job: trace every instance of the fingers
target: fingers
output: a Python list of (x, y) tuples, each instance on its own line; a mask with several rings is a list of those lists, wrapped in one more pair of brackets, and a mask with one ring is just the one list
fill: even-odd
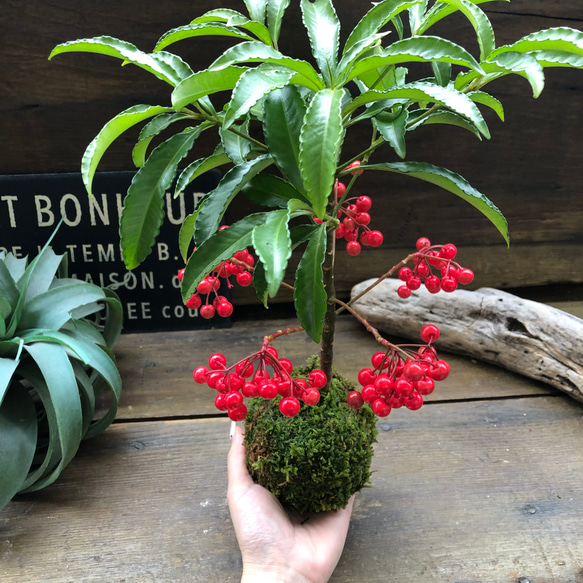
[(236, 486), (248, 486), (254, 484), (248, 472), (245, 462), (245, 448), (243, 445), (243, 432), (241, 427), (237, 426), (231, 439), (231, 445), (228, 457), (228, 478), (229, 490)]

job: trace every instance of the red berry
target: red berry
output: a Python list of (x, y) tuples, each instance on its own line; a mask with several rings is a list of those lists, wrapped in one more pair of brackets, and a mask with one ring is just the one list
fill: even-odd
[(359, 212), (364, 212), (368, 211), (371, 207), (372, 203), (371, 199), (367, 196), (359, 196), (356, 202), (356, 207)]
[(239, 362), (236, 366), (236, 372), (242, 377), (246, 378), (252, 375), (254, 370), (253, 363), (246, 360), (245, 361)]
[(182, 268), (178, 271), (177, 276), (177, 277), (180, 282), (182, 281), (184, 276), (185, 268)]
[(399, 270), (398, 274), (398, 278), (402, 281), (405, 282), (413, 275), (412, 270), (408, 267), (403, 267)]
[(394, 394), (388, 399), (387, 404), (393, 409), (397, 409), (402, 407), (403, 406), (404, 398), (400, 397), (395, 394)]
[(345, 229), (343, 224), (341, 223), (338, 228), (335, 229), (335, 237), (341, 239), (339, 238), (343, 238), (345, 235)]
[(245, 382), (241, 390), (244, 397), (252, 398), (258, 396), (259, 392), (259, 388), (257, 384), (253, 382)]
[(237, 409), (231, 410), (229, 410), (228, 415), (231, 420), (234, 421), (239, 422), (237, 421), (242, 421), (246, 418), (247, 414), (247, 407), (244, 405), (240, 405), (242, 406)]
[(405, 285), (398, 287), (397, 294), (403, 299), (405, 299), (411, 296), (411, 289)]
[(460, 284), (466, 285), (472, 282), (474, 278), (474, 274), (472, 270), (465, 268), (461, 268), (457, 273), (457, 279)]
[(421, 408), (423, 404), (423, 398), (421, 394), (417, 393), (413, 393), (411, 396), (404, 399), (404, 404), (407, 409), (412, 410), (417, 410)]
[(223, 373), (217, 371), (213, 371), (215, 372), (212, 372), (208, 375), (207, 384), (209, 388), (216, 389), (218, 381), (223, 379)]
[[(350, 169), (357, 168), (361, 165), (361, 163), (358, 159), (347, 166), (346, 169)], [(363, 172), (363, 170), (362, 169), (359, 173), (360, 176)], [(357, 173), (356, 172), (352, 172), (353, 175)]]
[(209, 374), (209, 370), (203, 366), (198, 366), (193, 372), (193, 377), (196, 382), (200, 384), (207, 384)]
[(356, 241), (358, 238), (358, 232), (356, 229), (352, 230), (349, 230), (345, 229), (344, 232), (344, 237), (346, 241)]
[(243, 403), (243, 395), (238, 392), (234, 391), (226, 394), (226, 403), (229, 410), (233, 410), (239, 408)]
[(449, 364), (445, 361), (441, 360), (437, 360), (429, 370), (428, 369), (427, 375), (434, 380), (441, 381), (445, 379), (449, 375), (450, 369)]
[(280, 358), (279, 357), (278, 351), (272, 346), (267, 346), (264, 350), (276, 359)]
[(213, 285), (214, 279), (210, 278), (211, 277), (206, 277), (198, 284), (197, 288), (197, 292), (200, 294), (205, 295), (209, 293), (210, 293), (213, 288)]
[(428, 276), (430, 273), (430, 269), (426, 262), (424, 261), (420, 261), (422, 262), (419, 262), (416, 269), (416, 273), (418, 276), (423, 278)]
[(373, 384), (367, 385), (362, 389), (361, 394), (363, 400), (368, 403), (371, 404), (378, 398), (378, 394)]
[(210, 319), (214, 317), (215, 313), (215, 307), (210, 304), (206, 304), (202, 306), (201, 307), (199, 312), (202, 318), (206, 319)]
[(375, 414), (379, 417), (385, 417), (389, 415), (391, 411), (391, 407), (382, 399), (376, 399), (372, 404), (372, 409)]
[(408, 381), (413, 382), (419, 381), (424, 376), (424, 372), (422, 368), (418, 363), (414, 362), (410, 362), (405, 365), (404, 369), (403, 374)]
[(196, 310), (197, 309), (201, 306), (202, 302), (201, 297), (197, 294), (193, 294), (191, 297), (186, 300), (185, 304), (188, 309)]
[(345, 231), (352, 231), (356, 229), (356, 224), (353, 218), (349, 217), (345, 217), (342, 223), (344, 225)]
[(359, 239), (361, 245), (366, 246), (370, 245), (369, 240), (369, 231), (364, 231), (360, 234)]
[(421, 285), (421, 281), (419, 277), (415, 276), (412, 276), (407, 279), (406, 283), (406, 287), (413, 291), (419, 289)]
[(215, 398), (214, 403), (216, 408), (221, 411), (227, 411), (226, 395), (222, 394), (218, 394)]
[(314, 406), (319, 402), (320, 398), (320, 392), (316, 388), (312, 388), (305, 391), (303, 395), (303, 400), (306, 405), (310, 406)]
[(336, 181), (334, 186), (334, 190), (336, 198), (339, 198), (343, 196), (346, 190), (346, 188), (345, 184), (339, 181)]
[(250, 285), (252, 281), (252, 277), (251, 273), (247, 271), (244, 271), (236, 275), (236, 280), (239, 285), (243, 287), (246, 287)]
[(236, 391), (238, 391), (243, 386), (244, 382), (245, 382), (243, 377), (236, 373), (230, 373), (228, 376), (228, 384), (231, 390)]
[(391, 362), (386, 358), (388, 353), (384, 352), (376, 352), (371, 358), (371, 363), (374, 369), (376, 369), (384, 365), (384, 367), (388, 366)]
[(349, 392), (346, 399), (348, 406), (355, 410), (359, 409), (364, 405), (364, 401), (359, 391), (354, 390)]
[(362, 226), (366, 226), (370, 223), (371, 219), (369, 213), (362, 211), (364, 212), (358, 212), (355, 217), (355, 219), (354, 219), (357, 224)]
[(387, 396), (393, 388), (394, 383), (392, 378), (385, 373), (381, 373), (377, 378), (374, 383), (375, 388), (378, 394), (382, 396)]
[(369, 384), (373, 384), (376, 378), (376, 376), (371, 368), (364, 368), (359, 372), (358, 376), (358, 380), (361, 385), (365, 386)]
[(216, 309), (217, 312), (220, 317), (224, 317), (225, 318), (230, 316), (233, 312), (233, 306), (230, 302), (226, 301), (219, 303)]
[(300, 408), (300, 404), (298, 400), (294, 397), (286, 397), (280, 401), (279, 407), (280, 411), (284, 416), (289, 417), (295, 417), (299, 412)]
[(322, 388), (326, 385), (327, 381), (327, 377), (325, 373), (320, 370), (316, 369), (311, 371), (309, 375), (309, 382), (312, 387), (317, 389)]
[(268, 382), (263, 384), (259, 387), (259, 396), (265, 399), (269, 400), (274, 398), (278, 393), (278, 388), (276, 384), (272, 382)]
[(361, 244), (356, 241), (349, 241), (346, 246), (346, 250), (349, 255), (352, 256), (356, 256), (360, 254), (361, 250)]
[(434, 390), (435, 386), (434, 381), (430, 378), (424, 377), (415, 383), (415, 389), (419, 394), (423, 395), (427, 395), (431, 394)]
[(214, 353), (209, 357), (208, 362), (210, 369), (216, 371), (225, 369), (227, 363), (227, 359), (223, 354), (219, 353)]
[(420, 251), (431, 246), (431, 243), (429, 239), (425, 237), (422, 237), (417, 240), (416, 245), (417, 250)]
[(293, 366), (292, 362), (288, 359), (284, 358), (280, 358), (282, 359), (279, 359), (279, 363), (285, 371), (290, 375), (293, 370)]
[(425, 282), (425, 286), (427, 290), (431, 293), (438, 293), (441, 288), (441, 284), (440, 279), (436, 276), (430, 276), (426, 278)]
[(423, 341), (429, 343), (436, 341), (439, 337), (439, 333), (440, 334), (439, 330), (436, 325), (431, 324), (427, 324), (422, 327), (420, 332), (420, 336)]
[(398, 378), (394, 384), (394, 389), (397, 396), (405, 398), (412, 394), (414, 390), (413, 384), (407, 380), (403, 378)]
[(448, 243), (442, 247), (439, 253), (439, 256), (445, 259), (446, 259), (450, 260), (454, 258), (457, 252), (457, 248), (454, 244)]
[(379, 247), (383, 242), (383, 236), (381, 232), (377, 230), (374, 230), (369, 232), (368, 240), (368, 244), (373, 247)]
[(450, 276), (444, 276), (441, 281), (441, 289), (445, 292), (450, 293), (456, 290), (458, 285), (457, 281), (454, 277)]

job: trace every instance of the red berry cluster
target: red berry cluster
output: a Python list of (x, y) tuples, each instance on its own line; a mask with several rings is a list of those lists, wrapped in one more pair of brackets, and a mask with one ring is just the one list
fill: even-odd
[[(361, 246), (379, 247), (383, 241), (383, 236), (381, 232), (377, 230), (371, 230), (368, 226), (371, 220), (369, 212), (372, 205), (371, 199), (367, 196), (360, 196), (344, 200), (341, 207), (338, 211), (337, 218), (342, 221), (339, 226), (335, 231), (336, 238), (346, 240), (346, 250), (349, 255), (356, 256), (361, 252)], [(339, 200), (344, 194), (346, 187), (342, 182), (336, 181), (334, 188), (336, 200)]]
[(261, 397), (267, 400), (273, 399), (278, 395), (283, 396), (278, 407), (285, 417), (294, 417), (300, 412), (300, 399), (308, 406), (316, 405), (320, 399), (320, 389), (326, 385), (327, 378), (324, 372), (316, 369), (310, 372), (308, 378), (291, 378), (293, 366), (289, 359), (279, 358), (277, 351), (272, 346), (265, 346), (257, 352), (228, 367), (226, 358), (223, 354), (215, 353), (209, 357), (208, 366), (198, 366), (193, 373), (193, 378), (198, 383), (207, 385), (218, 392), (215, 398), (215, 406), (221, 411), (227, 411), (230, 419), (234, 421), (243, 421), (247, 414), (247, 408), (243, 401), (245, 397)]
[[(234, 275), (237, 283), (244, 287), (249, 286), (252, 281), (252, 275), (247, 269), (253, 266), (255, 261), (252, 255), (245, 249), (234, 254), (233, 258), (222, 262), (206, 277), (198, 284), (196, 292), (186, 300), (185, 305), (190, 309), (198, 309), (201, 317), (207, 319), (213, 318), (216, 314), (222, 317), (229, 317), (233, 311), (233, 305), (225, 296), (219, 295), (220, 278), (225, 278), (230, 289), (232, 285), (229, 278)], [(178, 280), (182, 281), (185, 269), (181, 269), (178, 273)]]
[(441, 290), (449, 293), (457, 289), (458, 284), (466, 285), (472, 282), (474, 278), (474, 274), (472, 270), (462, 267), (453, 260), (457, 253), (456, 246), (450, 243), (443, 245), (432, 245), (429, 239), (422, 237), (417, 240), (416, 245), (417, 251), (413, 257), (414, 268), (402, 267), (398, 273), (399, 279), (405, 283), (397, 289), (397, 293), (402, 298), (409, 298), (412, 291), (419, 289), (423, 283), (430, 293), (437, 293)]
[(347, 396), (347, 404), (354, 409), (360, 409), (366, 401), (371, 407), (373, 412), (379, 417), (386, 417), (392, 410), (404, 406), (411, 410), (418, 410), (423, 404), (423, 396), (431, 394), (434, 389), (434, 382), (443, 380), (448, 376), (450, 368), (447, 362), (439, 359), (432, 344), (439, 336), (439, 329), (430, 323), (421, 329), (421, 338), (425, 344), (423, 345), (390, 347), (386, 352), (375, 353), (371, 360), (373, 368), (364, 368), (359, 372), (358, 379), (363, 389), (351, 391)]

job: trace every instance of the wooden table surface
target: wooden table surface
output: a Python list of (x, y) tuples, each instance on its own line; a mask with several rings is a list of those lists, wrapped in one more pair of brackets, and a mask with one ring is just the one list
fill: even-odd
[[(379, 434), (373, 461), (372, 487), (358, 494), (344, 553), (331, 582), (450, 583), (583, 583), (583, 405), (546, 386), (477, 361), (451, 356), (452, 373), (417, 413), (399, 409), (379, 422)], [(57, 482), (41, 492), (18, 497), (0, 512), (0, 582), (127, 583), (238, 582), (242, 565), (226, 502), (226, 459), (230, 421), (212, 407), (212, 390), (193, 383), (190, 372), (217, 349), (239, 357), (258, 347), (264, 335), (292, 322), (287, 320), (237, 321), (231, 329), (203, 331), (123, 335), (116, 350), (125, 388), (118, 419), (103, 435), (86, 442)], [(338, 369), (352, 378), (376, 350), (376, 343), (350, 319), (341, 319), (336, 347)], [(314, 344), (295, 334), (277, 341), (278, 350), (298, 363), (314, 351)], [(582, 303), (573, 302), (563, 307), (580, 315)]]

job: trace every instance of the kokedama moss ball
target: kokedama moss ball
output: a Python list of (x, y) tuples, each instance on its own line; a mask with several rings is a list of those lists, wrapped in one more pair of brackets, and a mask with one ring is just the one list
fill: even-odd
[[(247, 466), (255, 482), (265, 487), (275, 495), (286, 509), (302, 513), (319, 512), (344, 508), (352, 494), (361, 490), (369, 482), (371, 461), (373, 454), (372, 444), (377, 440), (376, 417), (369, 408), (351, 409), (346, 403), (346, 395), (354, 386), (349, 380), (335, 375), (328, 393), (323, 393), (319, 404), (311, 407), (302, 404), (299, 414), (292, 418), (284, 417), (279, 410), (279, 398), (268, 401), (258, 398), (251, 402), (245, 426), (245, 443), (247, 450)], [(316, 366), (309, 366), (298, 370), (299, 376), (306, 376)]]

